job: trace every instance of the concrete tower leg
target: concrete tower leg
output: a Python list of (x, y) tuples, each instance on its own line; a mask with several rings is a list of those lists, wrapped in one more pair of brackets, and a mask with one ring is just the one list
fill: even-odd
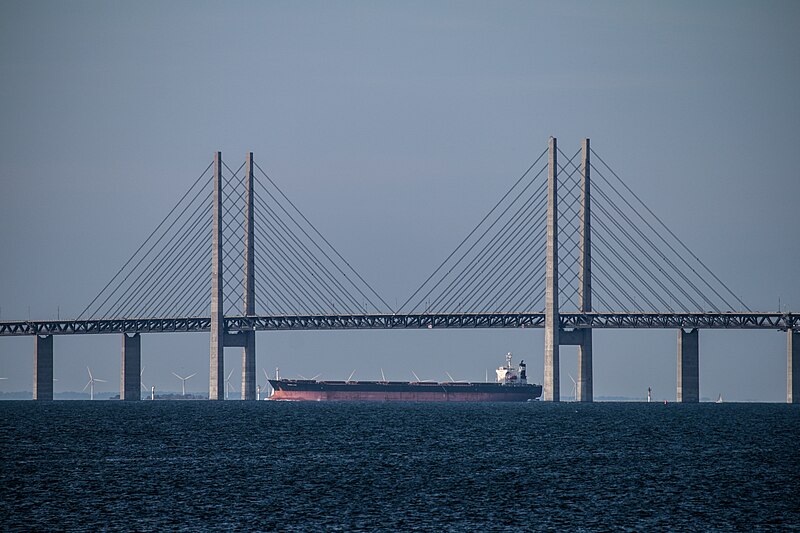
[(678, 332), (677, 389), (677, 401), (685, 403), (699, 403), (699, 332), (696, 328), (688, 331), (681, 329)]
[(242, 400), (256, 400), (256, 361), (255, 352), (256, 354), (255, 342), (256, 338), (255, 331), (247, 331), (242, 333), (244, 336), (244, 344), (242, 358)]
[(787, 332), (787, 403), (800, 403), (800, 332), (789, 329)]
[(36, 335), (35, 340), (34, 367), (34, 383), (33, 400), (53, 400), (53, 335), (41, 336)]
[[(588, 138), (582, 142), (580, 228), (580, 249), (578, 279), (579, 300), (580, 310), (583, 314), (592, 312), (591, 260), (591, 239), (590, 150), (590, 142)], [(592, 329), (584, 329), (581, 342), (578, 347), (578, 359), (577, 402), (593, 402), (592, 335)]]
[(592, 357), (592, 329), (584, 329), (582, 343), (578, 345), (578, 351), (577, 402), (593, 402), (593, 380)]
[[(249, 152), (246, 159), (246, 167), (245, 186), (246, 190), (245, 209), (244, 291), (244, 303), (243, 308), (246, 316), (255, 316), (255, 286), (254, 247), (255, 243), (254, 234), (254, 197), (253, 193), (254, 177), (254, 164), (253, 153)], [(256, 400), (256, 335), (255, 331), (244, 332), (245, 340), (242, 356), (242, 400)]]
[(547, 223), (546, 282), (545, 306), (544, 359), (544, 382), (543, 393), (545, 401), (559, 401), (560, 397), (559, 368), (559, 336), (560, 328), (558, 290), (558, 231), (557, 222), (558, 218), (557, 199), (557, 140), (551, 136), (549, 140), (548, 199)]
[(139, 333), (129, 336), (123, 333), (122, 338), (121, 382), (120, 383), (120, 399), (126, 401), (137, 401), (141, 399), (141, 337)]
[(213, 225), (212, 232), (212, 282), (210, 334), (210, 367), (209, 400), (224, 400), (224, 323), (223, 300), (223, 245), (222, 222), (222, 153), (216, 151), (214, 161)]

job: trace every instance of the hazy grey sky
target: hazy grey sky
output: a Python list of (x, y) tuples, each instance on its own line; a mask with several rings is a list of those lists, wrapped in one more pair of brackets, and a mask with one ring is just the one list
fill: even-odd
[[(662, 219), (753, 309), (776, 310), (779, 302), (800, 312), (800, 248), (796, 232), (800, 179), (794, 155), (800, 142), (800, 5), (796, 2), (88, 2), (0, 2), (0, 317), (42, 319), (77, 315), (146, 236), (219, 149), (227, 161), (240, 162), (248, 150), (387, 301), (405, 300), (555, 135), (568, 153), (585, 137)], [(412, 369), (421, 377), (479, 379), (509, 350), (528, 361), (533, 379), (542, 382), (542, 331), (446, 331), (262, 333), (258, 337), (258, 368), (280, 366), (285, 374), (344, 378), (356, 367), (358, 377), (406, 379)], [(779, 332), (702, 331), (701, 336), (701, 396), (783, 401), (786, 393), (786, 338)], [(675, 398), (675, 331), (596, 331), (595, 336), (595, 395), (642, 396), (651, 385), (657, 398)], [(160, 389), (180, 390), (172, 371), (199, 374), (190, 383), (191, 390), (208, 391), (208, 335), (146, 335), (143, 340), (144, 380)], [(56, 391), (82, 389), (87, 365), (118, 391), (120, 338), (116, 336), (56, 337)], [(31, 390), (33, 338), (0, 340), (0, 390)], [(571, 390), (568, 373), (575, 374), (576, 353), (562, 349), (562, 393)], [(240, 349), (228, 349), (225, 363), (239, 377)]]

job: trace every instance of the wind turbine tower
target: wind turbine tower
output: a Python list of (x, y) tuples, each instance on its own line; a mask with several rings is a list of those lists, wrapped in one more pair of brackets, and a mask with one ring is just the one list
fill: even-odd
[(94, 382), (108, 382), (105, 380), (97, 378), (93, 378), (93, 376), (89, 367), (87, 367), (87, 371), (89, 376), (89, 380), (83, 389), (84, 392), (88, 387), (90, 390), (90, 400), (94, 400)]
[(184, 397), (185, 399), (186, 393), (186, 381), (195, 376), (196, 372), (186, 377), (183, 377), (173, 372), (171, 373), (176, 377), (181, 380), (182, 384), (182, 397)]

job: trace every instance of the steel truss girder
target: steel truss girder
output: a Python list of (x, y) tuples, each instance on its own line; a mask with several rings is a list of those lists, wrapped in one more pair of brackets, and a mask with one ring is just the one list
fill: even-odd
[(191, 317), (189, 318), (153, 318), (131, 319), (90, 320), (23, 321), (13, 322), (0, 322), (0, 336), (47, 335), (92, 334), (141, 333), (196, 332), (208, 331), (210, 327), (210, 317)]
[[(330, 315), (310, 316), (225, 316), (225, 330), (230, 333), (245, 331), (335, 330), (370, 329), (468, 329), (491, 328), (544, 328), (544, 313), (503, 313), (491, 314)], [(560, 325), (561, 329), (679, 329), (733, 329), (800, 330), (800, 315), (788, 313), (560, 313)], [(199, 332), (208, 332), (210, 328), (210, 317), (181, 317), (177, 318), (153, 318), (100, 320), (12, 321), (0, 322), (0, 336), (92, 334)]]

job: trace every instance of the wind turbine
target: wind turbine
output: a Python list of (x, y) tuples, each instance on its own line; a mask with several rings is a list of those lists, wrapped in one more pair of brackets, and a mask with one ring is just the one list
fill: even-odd
[(87, 365), (87, 371), (90, 379), (83, 389), (84, 392), (88, 386), (90, 389), (90, 400), (94, 400), (94, 382), (108, 382), (104, 380), (96, 378), (93, 378), (91, 371)]
[(575, 380), (571, 375), (572, 374), (568, 374), (573, 383), (573, 387), (572, 392), (573, 401), (577, 401), (577, 384)]
[(150, 391), (151, 395), (151, 400), (154, 399), (154, 386), (151, 388), (146, 386), (142, 380), (143, 372), (145, 367), (143, 366), (140, 372), (140, 383), (141, 387), (145, 392)]
[(195, 376), (196, 372), (186, 377), (183, 377), (173, 372), (172, 373), (173, 375), (182, 381), (182, 396), (185, 397), (186, 395), (186, 389), (185, 385), (187, 380)]
[(231, 388), (235, 392), (237, 392), (235, 386), (232, 385), (230, 381), (233, 373), (235, 371), (231, 370), (227, 378), (225, 383), (226, 385), (226, 391), (225, 396), (226, 400), (229, 399), (229, 394)]

